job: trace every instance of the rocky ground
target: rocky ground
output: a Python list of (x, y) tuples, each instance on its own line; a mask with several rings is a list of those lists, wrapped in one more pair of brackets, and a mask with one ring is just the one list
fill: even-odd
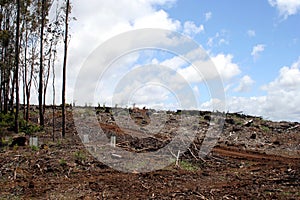
[[(295, 122), (271, 122), (258, 117), (248, 116), (241, 114), (212, 115), (208, 112), (192, 112), (188, 113), (158, 112), (149, 110), (137, 109), (121, 111), (101, 108), (89, 109), (96, 122), (85, 116), (86, 111), (80, 114), (81, 123), (76, 122), (77, 113), (70, 109), (67, 115), (67, 134), (65, 140), (60, 137), (61, 113), (59, 109), (55, 110), (54, 142), (52, 138), (52, 109), (47, 110), (45, 130), (32, 134), (40, 139), (38, 147), (33, 146), (9, 145), (12, 141), (12, 133), (7, 131), (7, 127), (1, 127), (0, 168), (0, 199), (300, 199), (300, 124)], [(168, 145), (173, 140), (189, 144), (184, 152), (177, 152), (173, 147), (169, 152), (173, 159), (168, 166), (158, 170), (140, 173), (150, 168), (152, 159), (146, 166), (130, 166), (127, 173), (115, 170), (92, 156), (93, 152), (100, 152), (100, 139), (96, 139), (92, 128), (100, 126), (109, 143), (112, 135), (116, 137), (116, 147), (106, 147), (120, 149), (138, 156), (144, 153), (154, 152)], [(198, 154), (204, 143), (214, 146), (207, 155), (202, 157)], [(121, 160), (127, 156), (120, 151), (116, 153), (108, 152), (112, 160)], [(32, 113), (32, 123), (37, 122), (36, 115)], [(193, 138), (181, 133), (194, 134)], [(216, 135), (217, 131), (222, 129), (221, 135)], [(217, 128), (210, 134), (206, 131)]]

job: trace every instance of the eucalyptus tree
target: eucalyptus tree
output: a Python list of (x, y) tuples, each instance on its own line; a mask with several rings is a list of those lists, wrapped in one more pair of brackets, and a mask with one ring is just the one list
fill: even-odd
[(67, 64), (68, 46), (68, 39), (69, 21), (70, 5), (70, 0), (66, 0), (66, 9), (65, 26), (65, 30), (64, 37), (65, 35), (64, 42), (64, 54), (63, 71), (63, 75), (62, 94), (62, 134), (63, 138), (65, 137), (66, 129), (66, 112), (65, 108), (66, 100), (65, 96), (66, 92), (66, 72)]
[(20, 51), (19, 47), (20, 29), (20, 0), (17, 0), (17, 11), (16, 28), (15, 45), (15, 73), (16, 91), (16, 103), (15, 120), (15, 132), (19, 133), (19, 51)]

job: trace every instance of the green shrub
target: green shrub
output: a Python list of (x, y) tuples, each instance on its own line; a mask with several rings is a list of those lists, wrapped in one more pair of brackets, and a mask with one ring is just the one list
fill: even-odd
[(86, 156), (84, 152), (80, 151), (76, 151), (78, 152), (75, 152), (74, 156), (76, 161), (78, 161), (82, 162), (86, 160)]
[(30, 134), (38, 132), (42, 130), (42, 129), (39, 125), (29, 124), (29, 123), (22, 126), (20, 126), (20, 130), (26, 134), (26, 135), (30, 135)]
[[(41, 127), (37, 125), (31, 124), (27, 122), (22, 118), (20, 116), (19, 121), (20, 132), (23, 132), (28, 135), (29, 134), (30, 134), (41, 131)], [(15, 119), (14, 115), (9, 113), (9, 114), (0, 113), (0, 127), (7, 127), (14, 128), (15, 124), (14, 123)]]
[(33, 146), (35, 145), (31, 146), (31, 149), (34, 151), (38, 151), (39, 149), (39, 147), (37, 146)]
[(12, 127), (14, 126), (14, 115), (10, 114), (10, 113), (8, 114), (0, 113), (0, 126), (5, 127), (7, 126)]

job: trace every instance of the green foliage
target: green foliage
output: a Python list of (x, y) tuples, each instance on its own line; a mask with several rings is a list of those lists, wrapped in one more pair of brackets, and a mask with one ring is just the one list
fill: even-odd
[(6, 144), (7, 146), (7, 140), (6, 142), (5, 138), (1, 138), (1, 144), (5, 145)]
[(10, 114), (8, 114), (0, 113), (0, 126), (3, 127), (13, 127), (14, 125), (14, 115)]
[(26, 134), (26, 135), (30, 135), (30, 134), (38, 132), (42, 130), (42, 129), (39, 125), (31, 124), (24, 124), (20, 125), (20, 130)]
[(198, 166), (194, 164), (187, 161), (182, 160), (182, 161), (179, 162), (179, 166), (183, 169), (189, 171), (196, 171), (200, 168)]
[(18, 144), (16, 144), (13, 146), (13, 150), (16, 151), (17, 151), (19, 147)]
[(237, 121), (236, 124), (239, 125), (243, 125), (243, 122), (241, 121)]
[[(29, 134), (30, 134), (41, 131), (43, 129), (38, 125), (32, 124), (27, 122), (22, 118), (20, 116), (19, 121), (19, 123), (20, 131), (23, 132), (28, 135)], [(0, 113), (0, 127), (7, 127), (14, 128), (14, 122), (15, 118), (14, 115), (9, 113), (9, 114)]]
[(82, 151), (79, 151), (75, 152), (74, 156), (76, 161), (78, 161), (82, 162), (86, 160), (86, 156), (84, 152)]
[(67, 164), (66, 160), (62, 159), (60, 159), (59, 162), (60, 166), (65, 167)]
[(32, 147), (31, 145), (31, 149), (34, 151), (38, 151), (39, 149), (39, 147), (33, 145)]
[(265, 132), (269, 132), (270, 131), (269, 127), (265, 126), (261, 126), (261, 129)]

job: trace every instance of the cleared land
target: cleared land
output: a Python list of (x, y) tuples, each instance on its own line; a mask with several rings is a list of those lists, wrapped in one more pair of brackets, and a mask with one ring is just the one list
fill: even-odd
[[(222, 133), (216, 145), (204, 159), (198, 157), (197, 152), (200, 148), (210, 124), (210, 113), (204, 112), (193, 114), (189, 124), (183, 125), (197, 133), (188, 150), (181, 154), (178, 165), (172, 164), (160, 170), (146, 173), (127, 173), (119, 172), (105, 165), (90, 155), (81, 141), (74, 125), (72, 113), (70, 109), (67, 115), (68, 119), (66, 140), (59, 139), (61, 110), (55, 110), (55, 142), (52, 141), (52, 110), (47, 108), (47, 125), (44, 132), (40, 132), (33, 134), (39, 137), (39, 147), (19, 146), (10, 147), (2, 144), (0, 156), (0, 199), (300, 199), (300, 123), (267, 121), (257, 117), (248, 116), (237, 114), (227, 114)], [(160, 132), (156, 132), (147, 137), (147, 126), (153, 121), (155, 114), (138, 109), (131, 111), (131, 116), (137, 127), (120, 127), (120, 121), (118, 126), (114, 115), (99, 108), (97, 114), (98, 123), (108, 138), (112, 135), (116, 135), (116, 146), (130, 152), (148, 152), (155, 151), (168, 144), (180, 126), (181, 115), (174, 113), (168, 113)], [(3, 144), (12, 136), (6, 127), (1, 127)], [(33, 113), (31, 120), (36, 121), (37, 116)]]

